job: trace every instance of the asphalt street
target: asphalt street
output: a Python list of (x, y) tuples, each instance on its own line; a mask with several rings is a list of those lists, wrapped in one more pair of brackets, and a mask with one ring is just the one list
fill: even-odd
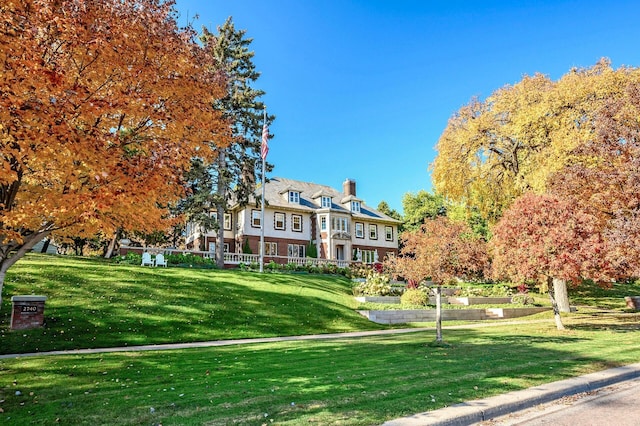
[(475, 424), (481, 426), (539, 426), (543, 425), (564, 426), (606, 426), (610, 425), (623, 426), (635, 426), (640, 425), (640, 378), (619, 383), (600, 389), (561, 398), (553, 402), (536, 406), (532, 408)]

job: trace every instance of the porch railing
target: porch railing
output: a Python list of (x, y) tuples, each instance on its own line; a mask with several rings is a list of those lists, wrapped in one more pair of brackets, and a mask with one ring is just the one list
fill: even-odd
[[(303, 266), (314, 266), (335, 265), (342, 268), (351, 266), (352, 261), (340, 260), (322, 259), (306, 257), (295, 257), (268, 255), (263, 258), (266, 265), (272, 260), (279, 264), (287, 264), (291, 263)], [(169, 248), (143, 247), (120, 246), (121, 253), (130, 251), (140, 254), (146, 251), (152, 254), (164, 253), (164, 255), (177, 254), (191, 254), (205, 258), (215, 259), (215, 253), (208, 251), (185, 250)], [(257, 254), (237, 253), (224, 253), (224, 265), (231, 265), (259, 263), (261, 257)]]

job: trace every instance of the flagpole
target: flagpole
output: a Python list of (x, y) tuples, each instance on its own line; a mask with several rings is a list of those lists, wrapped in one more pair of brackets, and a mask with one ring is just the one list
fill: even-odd
[(265, 162), (266, 156), (265, 147), (267, 143), (266, 139), (268, 139), (267, 123), (266, 106), (264, 108), (264, 119), (262, 139), (261, 153), (262, 165), (262, 177), (261, 200), (261, 219), (260, 248), (260, 253), (259, 270), (261, 274), (264, 270), (264, 235), (265, 223), (264, 219), (265, 201), (265, 193), (266, 173)]

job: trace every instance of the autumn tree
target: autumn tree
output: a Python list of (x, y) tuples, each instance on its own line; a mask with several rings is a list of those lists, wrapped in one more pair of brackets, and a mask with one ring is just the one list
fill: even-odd
[(580, 142), (591, 139), (595, 133), (595, 115), (605, 104), (622, 96), (627, 82), (637, 77), (639, 70), (632, 68), (612, 69), (609, 60), (603, 59), (589, 69), (573, 69), (556, 82), (543, 75), (525, 76), (520, 82), (500, 88), (485, 100), (474, 99), (455, 114), (449, 121), (437, 144), (438, 155), (431, 167), (435, 190), (446, 197), (479, 208), (484, 217), (494, 223), (515, 198), (526, 192), (544, 193), (547, 188), (547, 180), (550, 175), (562, 169), (570, 160), (570, 153)]
[(584, 141), (571, 153), (573, 162), (550, 179), (550, 191), (569, 200), (574, 204), (579, 205), (595, 217), (608, 246), (606, 257), (612, 268), (612, 274), (619, 279), (628, 279), (632, 277), (640, 277), (640, 249), (637, 244), (640, 233), (640, 81), (636, 79), (628, 84), (622, 98), (609, 101), (596, 115), (596, 135), (592, 138)]
[(30, 0), (18, 0), (0, 4), (0, 213), (0, 295), (6, 271), (37, 242), (54, 232), (87, 237), (99, 231), (111, 236), (116, 229), (150, 231), (162, 227), (167, 205), (183, 195), (183, 175), (193, 157), (210, 158), (215, 150), (209, 142), (215, 135), (220, 147), (226, 144), (224, 123), (213, 106), (224, 80), (213, 66), (208, 54), (195, 41), (193, 31), (178, 29), (172, 2), (156, 0), (108, 0), (91, 2)]
[(434, 219), (428, 219), (418, 230), (405, 232), (402, 236), (402, 248), (398, 257), (391, 260), (389, 267), (397, 274), (415, 282), (420, 282), (426, 279), (431, 279), (436, 286), (436, 341), (442, 342), (441, 305), (441, 286), (458, 279), (476, 279), (482, 277), (488, 266), (488, 259), (486, 251), (486, 243), (475, 235), (464, 221), (452, 221), (446, 217), (441, 216)]
[[(213, 66), (223, 72), (226, 78), (225, 95), (215, 102), (214, 106), (229, 123), (229, 130), (234, 143), (222, 149), (217, 149), (217, 157), (215, 161), (203, 164), (195, 164), (191, 176), (191, 196), (185, 202), (187, 217), (205, 230), (215, 229), (217, 233), (216, 260), (219, 267), (224, 267), (224, 238), (223, 217), (231, 202), (242, 205), (247, 203), (256, 186), (256, 177), (261, 170), (260, 149), (263, 124), (264, 105), (260, 99), (266, 92), (254, 87), (260, 75), (253, 62), (254, 52), (250, 50), (252, 39), (246, 37), (246, 31), (236, 29), (232, 19), (228, 18), (215, 35), (204, 27), (201, 39), (213, 62)], [(275, 116), (270, 115), (266, 118), (269, 124)], [(215, 215), (211, 215), (211, 210), (215, 211)], [(271, 169), (271, 165), (267, 164), (267, 168)]]
[(557, 329), (563, 329), (555, 290), (567, 288), (554, 280), (567, 280), (577, 284), (584, 278), (603, 279), (609, 266), (602, 260), (606, 247), (593, 216), (578, 209), (576, 205), (551, 195), (539, 195), (527, 193), (515, 201), (503, 215), (493, 229), (493, 236), (490, 242), (492, 257), (492, 272), (495, 279), (508, 279), (520, 282), (546, 283), (553, 308)]

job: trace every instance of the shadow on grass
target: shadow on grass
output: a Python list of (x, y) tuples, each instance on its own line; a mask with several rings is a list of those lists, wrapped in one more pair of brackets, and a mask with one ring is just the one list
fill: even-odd
[(165, 424), (262, 424), (265, 418), (279, 424), (337, 423), (352, 425), (380, 424), (385, 420), (570, 377), (591, 371), (623, 364), (636, 358), (640, 344), (621, 347), (619, 336), (597, 331), (575, 331), (573, 335), (554, 335), (554, 329), (534, 325), (512, 331), (508, 329), (446, 330), (446, 346), (430, 347), (434, 335), (429, 333), (309, 342), (294, 342), (173, 351), (5, 360), (0, 378), (10, 377), (18, 382), (23, 396), (31, 392), (38, 396), (37, 408), (30, 399), (10, 394), (11, 386), (4, 387), (5, 413), (17, 421), (50, 423), (57, 419), (63, 424), (77, 424), (79, 419), (94, 424), (160, 423)]
[(5, 296), (0, 317), (0, 353), (18, 353), (55, 350), (261, 337), (342, 332), (388, 328), (369, 322), (352, 310), (351, 282), (342, 277), (293, 274), (264, 274), (230, 271), (143, 268), (138, 266), (116, 265), (73, 258), (28, 257), (6, 280), (5, 295), (37, 293), (49, 296), (45, 308), (46, 328), (26, 331), (8, 331), (11, 308), (10, 297)]

